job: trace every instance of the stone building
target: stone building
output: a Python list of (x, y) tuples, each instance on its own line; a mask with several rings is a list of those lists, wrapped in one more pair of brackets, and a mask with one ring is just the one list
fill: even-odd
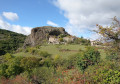
[(75, 38), (71, 36), (63, 37), (63, 41), (61, 43), (60, 38), (60, 37), (51, 36), (50, 35), (48, 44), (52, 43), (53, 44), (66, 44), (68, 42), (73, 42)]
[(60, 43), (59, 39), (54, 37), (55, 36), (51, 36), (50, 35), (48, 44), (52, 43), (53, 44), (59, 44)]
[(75, 38), (71, 36), (72, 37), (64, 37), (63, 40), (67, 42), (73, 42)]
[(91, 41), (91, 46), (101, 46), (102, 43), (98, 41)]

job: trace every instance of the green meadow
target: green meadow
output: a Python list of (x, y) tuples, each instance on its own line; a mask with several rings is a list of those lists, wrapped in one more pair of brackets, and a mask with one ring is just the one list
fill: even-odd
[[(40, 47), (41, 48), (37, 49), (34, 50), (38, 50), (38, 52), (43, 51), (45, 51), (52, 55), (53, 59), (54, 57), (54, 56), (58, 55), (62, 57), (63, 58), (67, 58), (72, 55), (74, 55), (80, 52), (80, 50), (85, 50), (86, 46), (84, 45), (74, 44), (60, 45), (54, 45), (52, 44), (48, 45), (49, 44), (40, 46)], [(26, 56), (24, 57), (28, 56), (30, 57), (34, 56), (39, 57), (39, 55), (34, 55), (29, 52), (25, 52), (23, 51), (21, 52), (15, 53), (14, 56)], [(105, 57), (105, 55), (104, 50), (100, 49), (99, 50), (101, 53), (101, 58), (104, 59)]]

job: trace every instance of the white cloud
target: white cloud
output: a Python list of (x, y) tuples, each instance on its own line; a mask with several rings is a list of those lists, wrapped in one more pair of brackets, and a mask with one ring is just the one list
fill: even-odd
[(3, 29), (9, 30), (12, 31), (19, 33), (25, 34), (26, 35), (30, 34), (31, 30), (31, 27), (23, 27), (19, 25), (13, 25), (9, 23), (4, 21), (1, 16), (0, 18), (0, 28)]
[(58, 27), (58, 24), (57, 24), (53, 22), (48, 20), (47, 23), (49, 25)]
[[(83, 33), (83, 36), (89, 31), (96, 29), (95, 25), (98, 24), (105, 25), (109, 25), (107, 24), (111, 23), (111, 19), (109, 18), (114, 18), (112, 17), (117, 16), (119, 20), (120, 18), (120, 4), (119, 6), (120, 0), (53, 0), (54, 4), (61, 10), (59, 11), (63, 11), (65, 17), (69, 20), (65, 27), (68, 32), (72, 34), (76, 34), (77, 36), (81, 33)], [(90, 37), (89, 35), (88, 37)]]
[(17, 14), (12, 12), (3, 12), (3, 14), (2, 14), (5, 18), (10, 20), (13, 21), (20, 19), (19, 18)]

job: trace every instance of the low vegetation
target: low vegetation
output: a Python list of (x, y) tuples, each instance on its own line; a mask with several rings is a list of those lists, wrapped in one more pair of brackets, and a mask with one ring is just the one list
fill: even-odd
[[(88, 40), (83, 40), (86, 42), (84, 42), (80, 44), (79, 41), (83, 38), (78, 39), (76, 43), (64, 44), (55, 45), (49, 44), (38, 45), (34, 47), (28, 47), (25, 49), (19, 49), (19, 50), (16, 54), (6, 53), (7, 54), (1, 56), (0, 61), (1, 62), (0, 67), (0, 83), (5, 84), (55, 84), (119, 84), (120, 82), (120, 63), (119, 58), (120, 60), (119, 46), (119, 42), (116, 38), (116, 32), (113, 32), (112, 28), (114, 28), (114, 26), (110, 26), (110, 28), (106, 27), (106, 28), (97, 25), (99, 28), (98, 33), (102, 35), (103, 35), (103, 37), (108, 39), (109, 37), (109, 43), (115, 44), (113, 45), (105, 45), (104, 47), (100, 46), (101, 47), (90, 46)], [(120, 28), (119, 26), (117, 27), (116, 25), (115, 29)], [(117, 20), (115, 17), (114, 19), (115, 23)], [(118, 42), (117, 43), (117, 44), (114, 43)], [(110, 36), (113, 35), (112, 37)]]

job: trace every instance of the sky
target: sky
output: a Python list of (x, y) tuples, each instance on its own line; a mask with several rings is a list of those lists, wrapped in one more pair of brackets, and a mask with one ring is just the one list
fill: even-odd
[(19, 33), (26, 34), (24, 35), (29, 35), (31, 31), (32, 28), (43, 26), (49, 26), (60, 27), (64, 27), (66, 31), (72, 35), (78, 36), (79, 37), (84, 36), (82, 37), (87, 38), (93, 40), (99, 37), (98, 35), (91, 31), (98, 29), (96, 28), (96, 24), (99, 24), (104, 26), (109, 25), (110, 25), (111, 21), (111, 17), (112, 19), (115, 15), (119, 20), (120, 18), (120, 0), (0, 0), (0, 27), (1, 29), (5, 29)]

